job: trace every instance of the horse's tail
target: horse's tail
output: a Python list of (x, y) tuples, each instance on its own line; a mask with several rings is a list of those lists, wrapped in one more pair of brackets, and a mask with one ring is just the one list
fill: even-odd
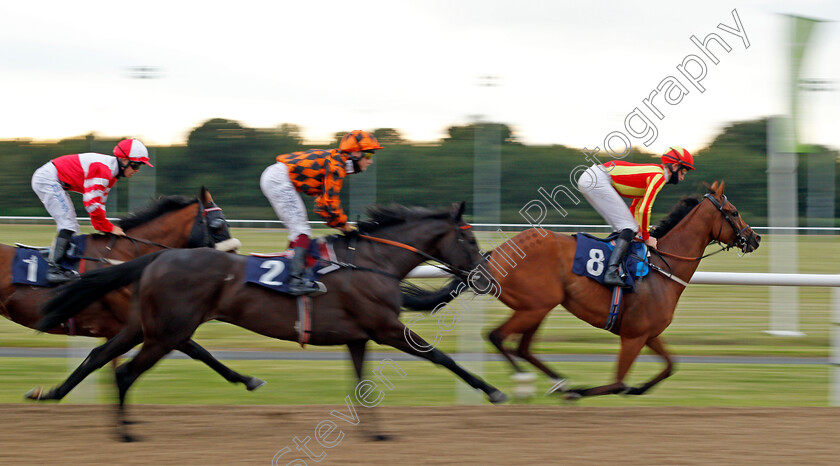
[(451, 279), (448, 283), (441, 288), (436, 290), (426, 290), (406, 281), (402, 282), (400, 286), (402, 298), (402, 306), (405, 310), (416, 311), (430, 311), (435, 309), (438, 305), (447, 303), (451, 301), (458, 295), (459, 287), (464, 287), (463, 282), (459, 279)]
[(45, 332), (58, 326), (110, 292), (130, 284), (139, 280), (144, 269), (167, 250), (162, 250), (154, 253), (145, 255), (131, 261), (110, 267), (95, 270), (84, 274), (77, 280), (57, 288), (52, 298), (41, 306), (42, 319), (36, 325), (37, 330)]

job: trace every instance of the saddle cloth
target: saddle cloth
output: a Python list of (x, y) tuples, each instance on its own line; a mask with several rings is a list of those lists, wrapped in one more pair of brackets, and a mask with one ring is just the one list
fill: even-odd
[[(573, 273), (591, 278), (602, 284), (607, 265), (614, 246), (614, 236), (603, 239), (595, 237), (585, 233), (579, 233), (575, 235), (577, 242), (573, 266)], [(648, 248), (644, 243), (633, 241), (619, 271), (625, 275), (624, 280), (629, 287), (625, 292), (634, 292), (635, 280), (649, 274), (648, 255)], [(626, 275), (623, 271), (630, 271)]]
[[(294, 250), (288, 250), (280, 253), (266, 254), (253, 254), (247, 257), (244, 281), (285, 293), (288, 291), (289, 268), (288, 266), (294, 256)], [(316, 280), (321, 276), (339, 269), (338, 265), (319, 259), (323, 259), (335, 262), (337, 259), (332, 244), (324, 238), (318, 238), (311, 242), (307, 259), (307, 279)]]
[[(51, 286), (47, 281), (46, 276), (48, 268), (47, 258), (50, 248), (29, 246), (18, 243), (12, 265), (12, 283), (17, 284), (45, 287)], [(62, 267), (83, 272), (80, 259), (84, 254), (87, 235), (78, 235), (71, 238), (71, 244), (66, 255), (58, 264)]]

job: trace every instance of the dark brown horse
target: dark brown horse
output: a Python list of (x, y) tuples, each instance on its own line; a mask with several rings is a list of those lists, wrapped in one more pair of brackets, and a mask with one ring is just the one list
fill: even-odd
[[(697, 268), (706, 247), (714, 241), (737, 247), (747, 254), (759, 246), (760, 236), (755, 234), (724, 195), (724, 184), (715, 182), (703, 198), (687, 198), (680, 202), (671, 213), (655, 230), (654, 236), (658, 238), (657, 252), (652, 255), (651, 264), (666, 273), (652, 272), (636, 283), (635, 292), (625, 294), (619, 314), (619, 322), (610, 330), (621, 338), (615, 382), (607, 385), (563, 391), (568, 400), (588, 396), (619, 393), (639, 396), (673, 373), (673, 361), (660, 335), (671, 323), (678, 299)], [(516, 354), (555, 380), (553, 390), (565, 390), (565, 379), (553, 371), (533, 355), (530, 346), (537, 329), (550, 311), (560, 305), (582, 320), (597, 328), (605, 328), (609, 315), (611, 290), (591, 279), (572, 273), (577, 239), (571, 236), (538, 229), (531, 229), (518, 234), (492, 252), (487, 268), (496, 280), (498, 299), (515, 311), (507, 321), (489, 333), (488, 338), (518, 372), (522, 370), (502, 343), (512, 335), (521, 335)], [(629, 369), (645, 345), (665, 360), (666, 368), (650, 381), (639, 387), (629, 387), (623, 382)], [(427, 310), (451, 299), (453, 286), (440, 291), (424, 293), (411, 288), (405, 300), (408, 309)]]
[[(246, 257), (220, 253), (209, 249), (163, 251), (105, 270), (93, 272), (70, 284), (45, 306), (44, 327), (63, 320), (106, 292), (140, 280), (132, 320), (119, 335), (102, 347), (103, 360), (122, 353), (139, 342), (143, 344), (137, 356), (117, 369), (117, 379), (120, 395), (120, 419), (123, 414), (126, 393), (134, 381), (170, 351), (188, 341), (198, 326), (214, 318), (274, 338), (295, 341), (299, 338), (299, 312), (296, 298), (244, 282)], [(465, 278), (468, 271), (482, 260), (475, 238), (462, 218), (464, 203), (459, 203), (450, 210), (437, 211), (397, 206), (370, 209), (371, 221), (362, 223), (359, 228), (367, 234), (357, 237), (331, 236), (339, 262), (353, 264), (320, 279), (329, 288), (326, 294), (312, 298), (310, 345), (347, 345), (358, 377), (362, 380), (366, 343), (370, 340), (390, 346), (448, 368), (474, 388), (483, 391), (493, 403), (505, 401), (506, 396), (479, 378), (466, 371), (439, 349), (423, 351), (416, 346), (429, 347), (425, 341), (405, 327), (399, 319), (401, 301), (400, 280), (416, 266), (431, 256)], [(125, 440), (132, 439), (127, 433), (121, 432)]]
[[(229, 229), (221, 209), (215, 204), (209, 191), (202, 187), (198, 198), (192, 200), (178, 196), (163, 196), (142, 210), (129, 215), (118, 222), (128, 236), (124, 238), (105, 234), (88, 235), (80, 267), (82, 271), (95, 270), (132, 259), (163, 248), (236, 247), (239, 241), (231, 238)], [(97, 337), (112, 339), (125, 325), (129, 315), (130, 291), (126, 289), (107, 294), (102, 300), (83, 310), (71, 319), (42, 330), (49, 333)], [(51, 295), (51, 289), (11, 283), (11, 268), (16, 248), (0, 244), (0, 314), (17, 323), (34, 329), (41, 316), (38, 309)], [(191, 357), (203, 361), (232, 383), (243, 383), (251, 390), (263, 384), (261, 380), (239, 374), (226, 367), (195, 342), (189, 341), (182, 344), (178, 349)], [(26, 395), (29, 399), (60, 400), (68, 392), (61, 390), (44, 393), (37, 387)]]

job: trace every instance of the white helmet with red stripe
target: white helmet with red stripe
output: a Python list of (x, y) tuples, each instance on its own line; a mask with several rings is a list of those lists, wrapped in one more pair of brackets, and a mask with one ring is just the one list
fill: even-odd
[(130, 161), (143, 163), (151, 167), (155, 167), (149, 162), (148, 151), (145, 145), (137, 139), (126, 139), (119, 142), (115, 147), (113, 151), (114, 155), (118, 158), (127, 159)]

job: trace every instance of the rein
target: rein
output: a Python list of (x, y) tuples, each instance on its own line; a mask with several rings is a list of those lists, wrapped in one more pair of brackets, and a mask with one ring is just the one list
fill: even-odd
[[(467, 273), (467, 272), (429, 254), (409, 245), (395, 241), (361, 234), (357, 236), (376, 242), (397, 247), (416, 253), (429, 260), (438, 262), (445, 265), (443, 266), (432, 264), (432, 266), (444, 271), (451, 273), (454, 275)], [(471, 224), (458, 227), (462, 230), (466, 230), (472, 228)]]
[[(170, 247), (155, 241), (124, 235), (123, 236), (106, 233), (112, 237), (105, 249), (110, 252), (119, 238), (125, 238), (133, 243), (137, 251), (137, 243), (141, 244), (158, 247), (162, 249), (172, 249)], [(222, 211), (222, 209), (214, 204), (210, 207), (203, 207), (202, 202), (197, 200), (200, 207), (193, 226), (193, 230), (196, 230), (196, 227), (201, 226), (204, 233), (205, 241), (209, 234), (207, 227), (206, 217), (208, 212)], [(124, 263), (124, 261), (102, 257), (78, 256), (78, 259), (107, 264), (116, 265)], [(194, 232), (190, 232), (190, 239), (192, 239)]]

